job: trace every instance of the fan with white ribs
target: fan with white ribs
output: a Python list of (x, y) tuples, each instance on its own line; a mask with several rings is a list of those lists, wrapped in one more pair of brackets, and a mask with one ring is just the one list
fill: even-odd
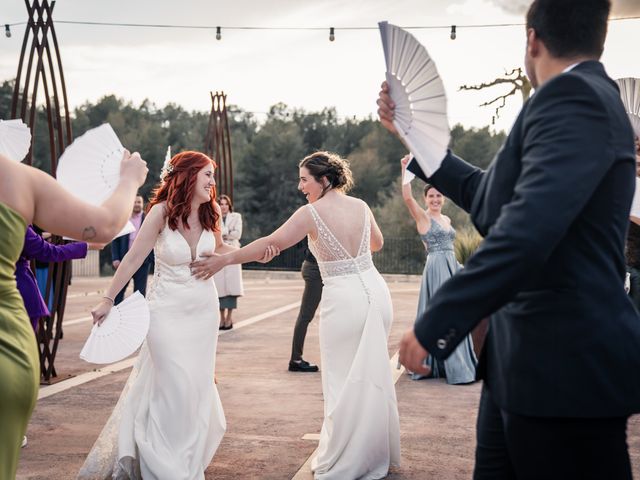
[(447, 115), (447, 102), (443, 83), (439, 75), (434, 61), (425, 48), (410, 34), (401, 28), (386, 22), (380, 22), (379, 25), (387, 69), (386, 78), (391, 98), (395, 105), (394, 126), (426, 176), (431, 176), (440, 166), (446, 154), (450, 138), (450, 130)]

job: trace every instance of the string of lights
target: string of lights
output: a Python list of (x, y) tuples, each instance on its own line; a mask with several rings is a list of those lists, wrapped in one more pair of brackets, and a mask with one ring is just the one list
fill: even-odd
[[(329, 40), (334, 41), (336, 37), (336, 31), (351, 31), (378, 30), (378, 26), (359, 26), (329, 27), (311, 26), (301, 27), (239, 26), (172, 24), (132, 23), (108, 22), (61, 20), (55, 20), (55, 24), (135, 28), (187, 29), (198, 30), (215, 30), (217, 40), (222, 40), (222, 30), (235, 31), (249, 30), (258, 31), (314, 31), (329, 30)], [(450, 30), (450, 39), (455, 40), (460, 29), (497, 28), (524, 26), (526, 24), (521, 23), (468, 24), (446, 25), (422, 25), (401, 27), (407, 30), (420, 30), (441, 29)], [(11, 27), (26, 25), (28, 22), (5, 23), (5, 37), (11, 37)], [(640, 16), (611, 17), (610, 21), (639, 20)]]

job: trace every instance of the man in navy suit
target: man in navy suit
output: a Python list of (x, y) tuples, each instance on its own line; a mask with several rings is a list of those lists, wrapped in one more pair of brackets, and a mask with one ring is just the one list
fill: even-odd
[[(135, 231), (127, 235), (120, 236), (114, 240), (111, 245), (112, 265), (114, 269), (118, 268), (122, 260), (132, 245), (145, 217), (144, 212), (144, 200), (142, 196), (138, 195), (135, 200), (130, 220), (135, 227)], [(134, 292), (139, 291), (143, 296), (146, 295), (146, 289), (150, 266), (154, 263), (153, 250), (133, 276), (134, 286)], [(124, 295), (129, 283), (129, 281), (115, 298), (114, 304), (117, 305), (124, 299)]]
[[(507, 139), (488, 170), (482, 171), (450, 153), (428, 181), (471, 214), (475, 226), (485, 238), (481, 246), (461, 271), (440, 288), (413, 329), (403, 336), (399, 358), (408, 369), (424, 373), (423, 361), (428, 353), (443, 360), (482, 318), (491, 315), (490, 326), (477, 374), (484, 381), (478, 416), (475, 479), (631, 479), (631, 472), (626, 440), (627, 418), (640, 410), (640, 318), (623, 289), (625, 271), (624, 244), (635, 179), (634, 137), (615, 83), (608, 76), (599, 60), (605, 41), (610, 4), (608, 0), (534, 0), (527, 13), (525, 69), (536, 92), (523, 107)], [(382, 124), (393, 132), (393, 104), (384, 84), (378, 102)], [(413, 172), (427, 180), (418, 167)]]

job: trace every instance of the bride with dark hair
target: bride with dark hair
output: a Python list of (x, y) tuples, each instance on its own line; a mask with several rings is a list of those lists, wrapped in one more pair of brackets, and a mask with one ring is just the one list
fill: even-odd
[(312, 461), (312, 469), (316, 479), (352, 480), (357, 479), (378, 479), (386, 476), (390, 465), (399, 463), (400, 452), (399, 423), (396, 398), (388, 357), (387, 341), (392, 321), (392, 308), (390, 294), (386, 284), (372, 262), (371, 252), (382, 249), (383, 237), (367, 204), (345, 194), (354, 183), (347, 162), (337, 155), (326, 152), (317, 152), (303, 159), (299, 165), (300, 178), (298, 188), (310, 203), (300, 208), (275, 232), (229, 254), (212, 256), (192, 264), (197, 277), (208, 278), (226, 265), (255, 261), (270, 244), (282, 251), (308, 236), (310, 249), (317, 260), (324, 285), (320, 307), (320, 342), (325, 416), (317, 454)]
[(158, 479), (185, 480), (204, 479), (204, 474), (225, 432), (226, 424), (214, 377), (219, 318), (217, 293), (213, 279), (199, 279), (192, 275), (190, 264), (205, 253), (228, 252), (234, 248), (223, 244), (220, 229), (220, 209), (215, 200), (214, 162), (201, 152), (185, 151), (174, 156), (164, 169), (161, 182), (154, 192), (146, 218), (131, 248), (122, 261), (103, 299), (92, 311), (95, 323), (100, 323), (105, 319), (113, 305), (114, 298), (154, 248), (156, 262), (153, 283), (147, 296), (151, 317), (149, 332), (129, 379), (110, 418), (84, 464), (78, 478), (86, 479)]

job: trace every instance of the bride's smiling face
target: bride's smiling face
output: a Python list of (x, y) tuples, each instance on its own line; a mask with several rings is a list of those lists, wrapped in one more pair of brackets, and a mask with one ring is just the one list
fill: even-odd
[(299, 170), (299, 179), (298, 190), (301, 191), (309, 203), (312, 203), (316, 201), (321, 197), (323, 190), (323, 184), (316, 180), (306, 167), (301, 167)]
[(200, 203), (208, 203), (211, 199), (212, 189), (215, 185), (214, 169), (212, 165), (209, 165), (204, 167), (198, 172), (196, 182), (194, 196), (194, 200), (196, 200)]

